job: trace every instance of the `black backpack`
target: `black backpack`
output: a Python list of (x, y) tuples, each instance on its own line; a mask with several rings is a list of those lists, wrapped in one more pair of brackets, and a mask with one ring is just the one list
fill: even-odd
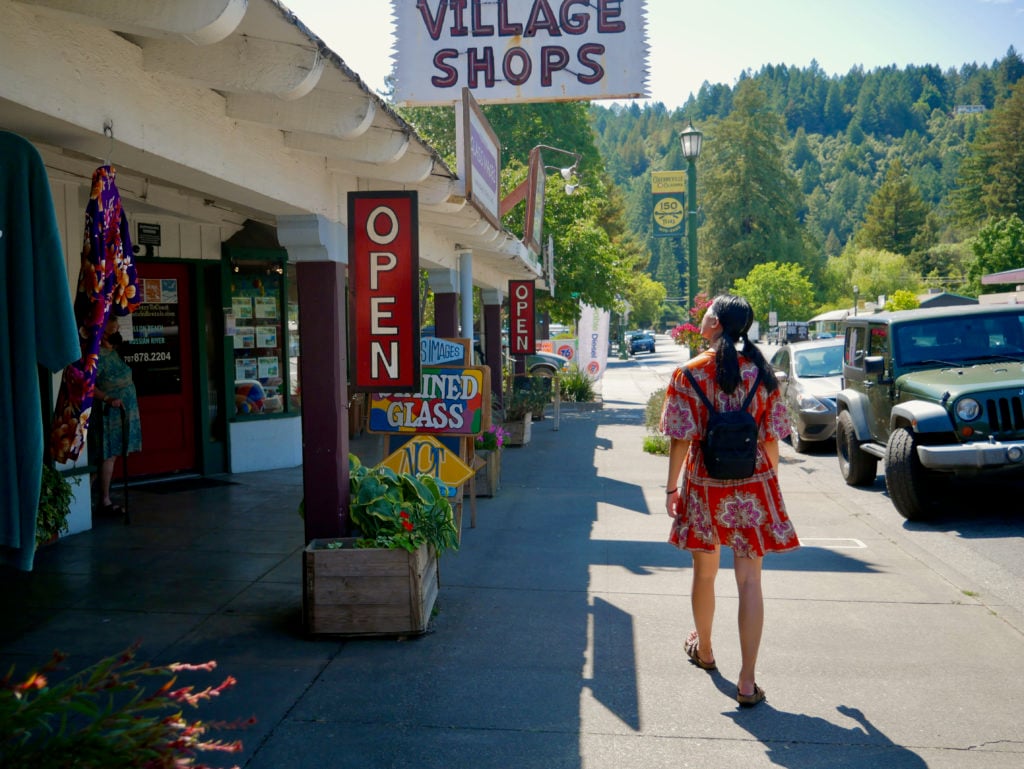
[(709, 476), (714, 479), (727, 480), (745, 479), (753, 476), (756, 463), (758, 439), (758, 424), (748, 409), (762, 379), (762, 373), (759, 368), (755, 383), (738, 411), (717, 412), (687, 367), (684, 372), (709, 412), (706, 436), (701, 442), (704, 464)]

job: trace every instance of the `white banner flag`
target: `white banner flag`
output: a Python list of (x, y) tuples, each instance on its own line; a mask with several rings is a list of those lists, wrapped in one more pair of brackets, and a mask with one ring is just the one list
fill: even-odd
[(579, 340), (579, 367), (589, 375), (592, 380), (596, 381), (601, 378), (607, 366), (609, 337), (610, 311), (604, 310), (581, 303), (581, 316), (578, 324)]

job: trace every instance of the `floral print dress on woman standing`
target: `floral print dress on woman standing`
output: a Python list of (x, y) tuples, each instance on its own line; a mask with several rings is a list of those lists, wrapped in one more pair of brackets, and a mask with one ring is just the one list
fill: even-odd
[[(720, 480), (709, 477), (703, 463), (700, 440), (706, 431), (708, 412), (680, 367), (668, 386), (659, 430), (671, 438), (692, 441), (684, 462), (675, 518), (668, 541), (680, 549), (713, 552), (718, 544), (730, 546), (738, 557), (756, 557), (797, 548), (800, 544), (786, 512), (776, 473), (763, 447), (759, 445), (754, 475), (748, 479)], [(741, 384), (732, 395), (723, 392), (716, 383), (715, 353), (709, 350), (689, 362), (687, 366), (708, 398), (719, 411), (739, 409), (756, 380), (758, 369), (754, 363), (740, 355)], [(789, 421), (778, 389), (769, 393), (762, 384), (750, 405), (759, 427), (759, 442), (784, 439), (789, 433)]]

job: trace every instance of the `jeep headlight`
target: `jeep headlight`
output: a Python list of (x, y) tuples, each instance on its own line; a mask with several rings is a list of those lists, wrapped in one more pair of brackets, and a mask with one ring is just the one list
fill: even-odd
[(981, 407), (979, 403), (972, 398), (963, 398), (956, 404), (956, 413), (958, 418), (965, 422), (970, 422), (978, 418), (981, 413)]
[(828, 406), (820, 400), (806, 393), (800, 393), (797, 399), (797, 405), (801, 411), (815, 413), (824, 413), (828, 411)]

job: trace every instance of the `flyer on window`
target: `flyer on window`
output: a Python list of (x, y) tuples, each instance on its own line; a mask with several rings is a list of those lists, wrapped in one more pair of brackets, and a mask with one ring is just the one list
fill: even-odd
[(260, 348), (277, 348), (277, 326), (256, 326), (256, 346)]
[(235, 317), (240, 320), (246, 320), (253, 318), (253, 308), (251, 298), (247, 297), (232, 297), (232, 311)]
[(239, 328), (234, 338), (234, 349), (251, 349), (255, 348), (255, 335), (252, 329), (248, 328)]
[(259, 296), (253, 298), (255, 308), (254, 313), (254, 317), (259, 318), (276, 319), (278, 316), (276, 297), (269, 296)]
[(235, 380), (249, 380), (256, 379), (258, 374), (258, 363), (256, 358), (240, 358), (235, 360)]
[(280, 376), (279, 369), (279, 361), (277, 357), (258, 357), (258, 379), (276, 378)]

